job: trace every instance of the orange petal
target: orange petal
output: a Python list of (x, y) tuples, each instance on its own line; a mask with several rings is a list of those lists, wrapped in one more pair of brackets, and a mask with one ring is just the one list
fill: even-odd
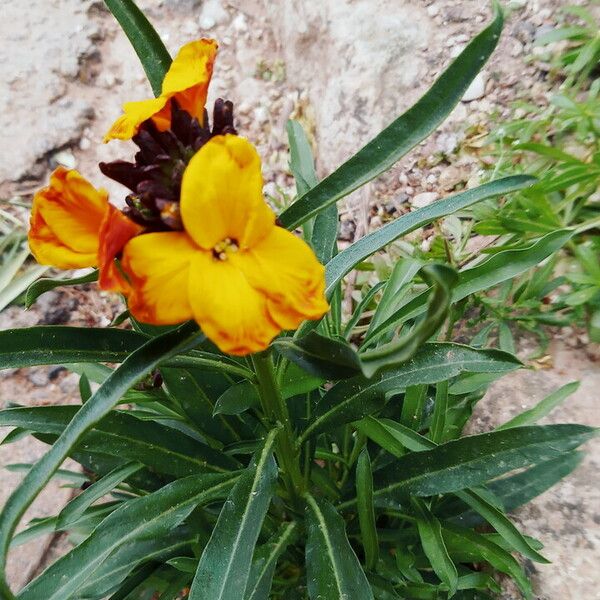
[(274, 226), (275, 216), (263, 199), (260, 159), (253, 145), (246, 139), (233, 135), (215, 136), (201, 148), (191, 160), (183, 174), (181, 197), (181, 214), (185, 229), (200, 247), (209, 250), (226, 238), (234, 239), (242, 249), (251, 247), (268, 234)]
[(126, 103), (123, 107), (124, 114), (116, 120), (104, 138), (105, 142), (114, 139), (131, 139), (145, 120), (152, 118), (159, 130), (169, 129), (171, 117), (169, 100), (174, 97), (179, 103), (180, 107), (203, 123), (206, 98), (218, 46), (215, 40), (201, 39), (182, 46), (171, 65), (162, 83), (162, 93), (158, 98)]
[(184, 232), (160, 232), (139, 235), (128, 241), (124, 249), (121, 264), (132, 285), (128, 295), (128, 306), (132, 315), (142, 322), (161, 325), (174, 324), (193, 318), (192, 312), (188, 298), (188, 282), (191, 259), (199, 251)]
[(244, 355), (264, 350), (281, 329), (271, 318), (267, 308), (266, 297), (251, 286), (242, 273), (230, 260), (219, 260), (214, 258), (211, 252), (198, 251), (193, 259), (189, 280), (189, 297), (195, 319), (209, 338), (224, 352), (237, 355)]
[(218, 46), (215, 40), (209, 39), (201, 39), (182, 46), (170, 67), (162, 86), (162, 95), (176, 98), (182, 108), (202, 123), (208, 88), (211, 79)]
[(49, 186), (38, 191), (34, 196), (29, 235), (29, 244), (32, 252), (39, 264), (48, 264), (63, 269), (80, 268), (96, 265), (99, 240), (99, 228), (109, 205), (106, 191), (96, 189), (76, 171), (58, 167), (51, 176)]
[(99, 285), (101, 289), (127, 293), (131, 287), (115, 263), (115, 259), (121, 252), (128, 241), (142, 232), (144, 228), (128, 218), (119, 210), (110, 204), (101, 226), (99, 235), (100, 241), (98, 253), (98, 266), (100, 270)]
[(310, 247), (303, 241), (285, 229), (274, 227), (269, 234), (255, 246), (246, 252), (239, 252), (231, 256), (230, 260), (242, 270), (250, 285), (269, 298), (268, 306), (271, 317), (284, 329), (295, 329), (306, 319), (314, 320), (320, 318), (329, 308), (324, 293), (325, 284), (324, 267), (319, 263)]

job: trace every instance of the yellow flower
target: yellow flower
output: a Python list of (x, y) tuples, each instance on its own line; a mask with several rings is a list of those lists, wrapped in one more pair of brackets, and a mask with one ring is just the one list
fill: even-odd
[(282, 329), (296, 329), (303, 320), (320, 318), (329, 309), (324, 294), (324, 269), (306, 243), (289, 232), (275, 225), (275, 216), (262, 197), (262, 180), (259, 157), (253, 146), (243, 138), (231, 135), (213, 137), (191, 160), (183, 176), (181, 195), (181, 215), (185, 231), (149, 233), (130, 239), (123, 252), (122, 266), (133, 286), (128, 299), (130, 312), (141, 321), (157, 324), (174, 324), (193, 317), (206, 334), (224, 352), (241, 355), (263, 350)]
[(151, 118), (159, 130), (163, 131), (169, 129), (171, 121), (171, 98), (176, 99), (180, 107), (203, 124), (206, 98), (218, 46), (214, 39), (200, 39), (183, 46), (172, 63), (163, 81), (162, 92), (159, 97), (141, 101), (129, 102), (123, 105), (124, 114), (116, 120), (104, 138), (105, 142), (114, 139), (131, 139), (137, 132), (140, 125)]
[(41, 189), (34, 196), (28, 239), (31, 252), (39, 263), (63, 269), (69, 269), (100, 266), (100, 284), (103, 289), (126, 291), (127, 283), (114, 265), (114, 259), (129, 239), (142, 231), (141, 227), (130, 220), (108, 202), (108, 193), (103, 189), (98, 190), (75, 170), (58, 167), (51, 175), (49, 186)]

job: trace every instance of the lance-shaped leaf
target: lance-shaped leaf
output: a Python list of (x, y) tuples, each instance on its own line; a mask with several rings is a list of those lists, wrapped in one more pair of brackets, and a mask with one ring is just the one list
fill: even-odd
[(411, 504), (416, 516), (417, 527), (423, 549), (435, 573), (448, 588), (450, 597), (456, 592), (458, 583), (458, 573), (455, 565), (449, 555), (444, 542), (441, 525), (439, 521), (431, 512), (425, 502), (418, 498), (414, 497), (411, 500)]
[(256, 386), (248, 381), (244, 381), (231, 386), (218, 398), (213, 411), (213, 416), (220, 415), (237, 415), (247, 410), (252, 407), (260, 406), (260, 398)]
[(373, 570), (377, 563), (379, 555), (379, 547), (376, 528), (375, 515), (373, 499), (373, 482), (371, 464), (369, 454), (365, 447), (361, 452), (357, 461), (356, 472), (356, 486), (358, 514), (363, 546), (365, 553), (365, 563), (368, 569)]
[(59, 514), (56, 524), (56, 529), (65, 529), (72, 523), (78, 519), (93, 503), (109, 493), (117, 486), (124, 481), (131, 475), (142, 468), (141, 463), (131, 462), (115, 469), (88, 487), (80, 494), (70, 501), (64, 509)]
[(478, 187), (456, 194), (404, 215), (358, 240), (334, 257), (326, 266), (326, 293), (329, 298), (338, 282), (356, 265), (398, 238), (428, 224), (437, 219), (467, 208), (485, 199), (517, 191), (531, 185), (536, 180), (530, 176), (520, 175), (504, 178), (484, 184)]
[(263, 446), (255, 455), (251, 464), (244, 472), (232, 490), (222, 509), (210, 539), (203, 552), (190, 591), (189, 600), (230, 600), (244, 597), (250, 572), (254, 550), (262, 525), (272, 497), (277, 476), (277, 467), (273, 456), (272, 447), (279, 430), (273, 430), (267, 437)]
[(453, 440), (429, 450), (409, 454), (401, 457), (392, 464), (377, 473), (374, 494), (376, 505), (394, 505), (409, 494), (417, 496), (426, 496), (457, 491), (476, 486), (513, 470), (555, 458), (589, 440), (596, 433), (593, 428), (577, 425), (551, 425), (523, 427), (498, 431)]
[(318, 433), (346, 423), (358, 420), (381, 409), (386, 404), (386, 396), (403, 391), (409, 386), (435, 383), (455, 376), (463, 372), (508, 372), (518, 368), (522, 365), (514, 356), (497, 350), (478, 350), (457, 344), (447, 343), (425, 344), (411, 359), (399, 366), (381, 372), (370, 379), (360, 376), (337, 383), (324, 396), (319, 402), (308, 426), (303, 433), (299, 443)]
[[(137, 461), (160, 473), (181, 477), (200, 472), (225, 472), (237, 469), (240, 465), (236, 461), (201, 442), (174, 429), (165, 426), (151, 420), (141, 420), (131, 415), (126, 411), (113, 411), (102, 419), (75, 445), (74, 450), (114, 456), (120, 459)], [(25, 424), (30, 431), (40, 434), (60, 435), (78, 414), (78, 406), (46, 406), (26, 408), (20, 407), (0, 411), (0, 424), (19, 427)]]
[(32, 306), (39, 296), (58, 287), (80, 285), (97, 281), (98, 277), (98, 270), (93, 271), (80, 277), (67, 279), (45, 278), (39, 279), (29, 286), (25, 295), (25, 307), (29, 308)]
[(207, 474), (209, 475), (196, 475), (178, 480), (151, 494), (130, 501), (107, 517), (90, 536), (70, 552), (62, 557), (19, 593), (18, 600), (66, 600), (76, 594), (99, 566), (114, 552), (137, 540), (156, 538), (166, 535), (186, 518), (196, 506), (207, 503), (226, 496), (237, 476)]
[(293, 229), (329, 206), (387, 170), (412, 148), (429, 135), (442, 123), (459, 101), (470, 84), (496, 47), (503, 24), (502, 12), (496, 4), (496, 14), (491, 24), (475, 37), (419, 101), (334, 172), (306, 193), (280, 215), (281, 222), (287, 229)]
[(245, 600), (269, 600), (273, 577), (278, 560), (289, 544), (296, 540), (298, 530), (298, 526), (296, 522), (292, 521), (287, 523), (283, 523), (279, 529), (267, 543), (257, 548), (253, 559), (252, 566), (245, 594)]
[(144, 335), (128, 330), (105, 328), (87, 328), (56, 326), (39, 326), (29, 328), (11, 329), (0, 332), (0, 369), (25, 367), (52, 364), (62, 364), (82, 362), (122, 362), (128, 355), (137, 350), (149, 339)]
[(117, 20), (130, 41), (143, 67), (155, 95), (160, 95), (163, 79), (172, 61), (170, 56), (158, 34), (137, 6), (133, 0), (104, 0), (107, 6)]
[(311, 600), (344, 600), (354, 598), (364, 600), (373, 600), (373, 595), (367, 579), (346, 535), (344, 521), (331, 504), (326, 500), (307, 495), (307, 517), (308, 537), (306, 547), (306, 559), (308, 590)]
[(9, 600), (14, 597), (6, 581), (5, 570), (7, 552), (12, 534), (23, 514), (84, 434), (107, 414), (114, 407), (125, 392), (165, 360), (174, 355), (194, 347), (200, 339), (195, 323), (186, 323), (174, 330), (150, 340), (126, 358), (122, 365), (112, 373), (90, 399), (82, 407), (45, 456), (36, 463), (7, 501), (0, 516), (0, 594)]

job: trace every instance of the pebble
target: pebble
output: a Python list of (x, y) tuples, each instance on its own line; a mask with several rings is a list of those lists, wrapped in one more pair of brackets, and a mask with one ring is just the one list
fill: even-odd
[(427, 7), (427, 12), (430, 17), (434, 17), (438, 15), (440, 11), (439, 6), (438, 6), (434, 4)]
[(229, 14), (222, 4), (220, 0), (206, 0), (203, 4), (199, 19), (200, 26), (204, 29), (211, 29), (218, 25), (226, 23), (229, 19)]
[(478, 73), (470, 85), (465, 92), (462, 98), (462, 102), (469, 102), (481, 98), (485, 93), (485, 88), (487, 80), (487, 75), (483, 72)]
[(416, 208), (422, 208), (427, 206), (438, 199), (440, 195), (436, 192), (423, 192), (414, 196), (411, 201), (411, 205)]
[(73, 169), (76, 165), (76, 158), (70, 150), (65, 150), (55, 153), (51, 158), (51, 162), (55, 165), (60, 165), (68, 169)]

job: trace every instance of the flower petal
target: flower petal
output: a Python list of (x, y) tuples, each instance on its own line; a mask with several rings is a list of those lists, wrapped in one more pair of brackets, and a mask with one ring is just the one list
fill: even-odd
[(274, 227), (270, 233), (255, 246), (246, 252), (239, 252), (231, 257), (231, 262), (237, 265), (243, 272), (250, 285), (267, 296), (269, 300), (268, 307), (273, 320), (284, 329), (296, 329), (302, 321), (308, 319), (312, 320), (320, 318), (329, 308), (324, 293), (325, 283), (324, 268), (318, 261), (311, 248), (302, 240), (285, 229)]
[(206, 98), (218, 46), (215, 40), (201, 39), (182, 46), (171, 65), (162, 83), (162, 93), (158, 98), (126, 103), (123, 107), (124, 114), (116, 120), (104, 138), (105, 142), (115, 139), (129, 140), (136, 134), (141, 124), (151, 117), (159, 130), (163, 131), (170, 128), (171, 116), (170, 98), (175, 98), (182, 109), (203, 123)]
[(181, 232), (159, 232), (140, 235), (130, 240), (125, 246), (121, 264), (131, 283), (131, 289), (128, 296), (128, 304), (131, 314), (140, 321), (153, 324), (175, 324), (193, 317), (188, 298), (188, 282), (191, 259), (198, 251), (186, 234)]
[(99, 236), (100, 240), (98, 252), (98, 266), (100, 270), (99, 285), (101, 289), (127, 293), (130, 289), (130, 285), (116, 265), (115, 259), (121, 252), (128, 241), (142, 232), (144, 228), (127, 217), (110, 204), (101, 226)]
[(48, 264), (65, 269), (93, 266), (97, 265), (98, 238), (100, 226), (109, 205), (107, 191), (97, 190), (76, 171), (58, 167), (51, 176), (49, 186), (38, 191), (34, 196), (29, 235), (29, 242), (32, 253), (40, 264)]
[(169, 97), (159, 96), (161, 97), (145, 100), (125, 103), (123, 106), (123, 113), (113, 124), (103, 139), (105, 143), (113, 139), (129, 140), (136, 134), (141, 124), (148, 119), (154, 117), (155, 122), (160, 130), (168, 129), (170, 125), (170, 108), (168, 105)]
[(281, 329), (271, 319), (267, 308), (266, 297), (251, 286), (242, 273), (231, 261), (215, 259), (210, 252), (200, 251), (194, 256), (189, 281), (189, 296), (195, 318), (205, 334), (224, 352), (237, 355), (243, 355), (264, 350)]
[(185, 229), (199, 246), (208, 250), (226, 238), (234, 239), (242, 249), (253, 246), (274, 227), (275, 216), (262, 197), (262, 179), (259, 156), (252, 144), (244, 138), (229, 134), (214, 137), (201, 148), (191, 160), (183, 174), (181, 197), (181, 213)]
[(172, 63), (163, 81), (161, 95), (176, 98), (182, 108), (202, 123), (208, 88), (212, 74), (218, 46), (215, 40), (204, 38), (182, 46)]

